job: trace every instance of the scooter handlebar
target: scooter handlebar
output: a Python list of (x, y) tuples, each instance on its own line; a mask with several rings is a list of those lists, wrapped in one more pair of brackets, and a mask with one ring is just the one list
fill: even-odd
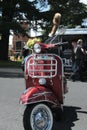
[(52, 43), (47, 44), (39, 43), (43, 48), (47, 49), (51, 48), (55, 48), (57, 46), (61, 46), (69, 43), (67, 42), (57, 42), (59, 43), (55, 43), (51, 44)]
[(58, 46), (64, 45), (69, 43), (67, 42), (59, 42), (54, 44), (56, 45), (54, 46), (60, 45)]

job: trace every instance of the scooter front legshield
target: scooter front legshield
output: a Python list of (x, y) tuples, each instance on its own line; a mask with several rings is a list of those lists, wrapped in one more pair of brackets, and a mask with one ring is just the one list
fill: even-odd
[(24, 91), (25, 92), (21, 95), (20, 99), (20, 103), (24, 105), (36, 103), (41, 102), (48, 102), (58, 106), (60, 106), (60, 105), (57, 99), (51, 90), (43, 86), (34, 86), (36, 87), (31, 87)]

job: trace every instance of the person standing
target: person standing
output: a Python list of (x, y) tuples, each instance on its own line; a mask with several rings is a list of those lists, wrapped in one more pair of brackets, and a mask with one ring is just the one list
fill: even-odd
[(72, 44), (73, 49), (72, 50), (72, 73), (70, 77), (74, 82), (76, 80), (76, 76), (78, 73), (78, 66), (76, 58), (77, 45), (77, 41), (75, 40), (73, 40), (71, 44)]
[(72, 41), (73, 50), (72, 51), (72, 73), (71, 78), (73, 81), (77, 80), (81, 80), (82, 81), (83, 80), (82, 69), (84, 68), (82, 68), (84, 57), (84, 50), (82, 46), (82, 42), (80, 38), (78, 41)]
[(79, 76), (81, 81), (85, 80), (84, 79), (83, 75), (84, 67), (84, 60), (85, 52), (83, 48), (83, 40), (82, 39), (78, 39), (77, 44), (78, 47), (77, 52), (77, 58), (79, 69)]

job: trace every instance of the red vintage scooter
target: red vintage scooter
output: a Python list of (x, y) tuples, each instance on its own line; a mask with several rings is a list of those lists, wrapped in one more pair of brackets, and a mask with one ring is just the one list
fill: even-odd
[(67, 88), (66, 79), (64, 75), (63, 68), (63, 63), (61, 58), (60, 57), (60, 56), (50, 53), (48, 53), (49, 49), (56, 48), (56, 46), (60, 44), (61, 43), (53, 44), (49, 44), (39, 43), (35, 43), (34, 46), (33, 53), (26, 58), (24, 69), (25, 83), (26, 89), (21, 96), (20, 101), (20, 103), (26, 106), (23, 117), (23, 121), (24, 129), (27, 130), (52, 130), (53, 128), (54, 115), (60, 116), (58, 115), (59, 111), (63, 109), (64, 98), (64, 94), (67, 92)]

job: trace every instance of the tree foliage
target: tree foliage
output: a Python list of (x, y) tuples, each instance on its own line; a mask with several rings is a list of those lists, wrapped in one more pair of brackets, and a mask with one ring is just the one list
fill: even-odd
[[(9, 31), (10, 29), (14, 30), (16, 34), (20, 32), (21, 33), (23, 33), (23, 35), (27, 34), (25, 29), (20, 25), (21, 21), (22, 20), (26, 20), (30, 25), (32, 20), (36, 21), (38, 20), (42, 20), (42, 22), (36, 22), (36, 26), (38, 24), (48, 33), (52, 25), (52, 22), (53, 16), (55, 12), (59, 12), (63, 15), (62, 16), (61, 24), (71, 27), (82, 24), (81, 23), (83, 18), (87, 17), (87, 9), (86, 5), (83, 4), (79, 2), (79, 0), (43, 0), (7, 0), (1, 0), (0, 3), (0, 8), (2, 11), (2, 17), (0, 17), (0, 34), (2, 34), (2, 40), (0, 40), (0, 58), (3, 59), (7, 59), (8, 51), (8, 45)], [(47, 7), (48, 5), (50, 6), (50, 10), (43, 12)], [(33, 25), (32, 26), (33, 28)]]
[(39, 8), (38, 10), (35, 6), (35, 2), (31, 2), (27, 0), (4, 0), (0, 1), (0, 8), (2, 11), (2, 16), (0, 18), (0, 34), (2, 38), (1, 37), (0, 44), (0, 59), (4, 60), (8, 60), (8, 47), (9, 35), (9, 31), (10, 29), (15, 30), (13, 31), (17, 34), (20, 33), (24, 35), (27, 35), (26, 30), (27, 29), (22, 28), (21, 23), (20, 25), (21, 21), (21, 20), (25, 20), (29, 22), (32, 20), (36, 20), (41, 18), (39, 17), (43, 17), (40, 15)]
[[(47, 0), (31, 0), (33, 1), (25, 0), (2, 0), (2, 2), (0, 2), (0, 5), (2, 9), (2, 22), (0, 22), (0, 30), (8, 29), (12, 29), (18, 32), (20, 32), (24, 33), (24, 29), (20, 26), (20, 22), (17, 21), (19, 20), (26, 19), (22, 17), (25, 16), (29, 23), (32, 20), (42, 20), (43, 18), (43, 22), (39, 24), (42, 25), (42, 27), (49, 27), (52, 23), (53, 16), (55, 12), (60, 12), (62, 15), (62, 19), (61, 24), (63, 24), (67, 26), (75, 26), (81, 24), (83, 18), (85, 18), (87, 13), (87, 7), (83, 4), (79, 2), (79, 0), (61, 0), (48, 0), (48, 3)], [(50, 10), (46, 11), (47, 12), (42, 12), (44, 8), (44, 11), (47, 7), (47, 5), (50, 5)], [(48, 23), (44, 24), (47, 26), (43, 26), (44, 25), (43, 23), (45, 21)]]
[(78, 1), (80, 0), (63, 0), (65, 1), (61, 0), (54, 0), (56, 1), (52, 0), (48, 0), (50, 5), (51, 5), (51, 10), (53, 13), (58, 12), (60, 12), (62, 15), (62, 23), (67, 26), (71, 26), (72, 28), (72, 26), (81, 25), (82, 19), (86, 17), (87, 17), (87, 9), (86, 5), (83, 4)]

